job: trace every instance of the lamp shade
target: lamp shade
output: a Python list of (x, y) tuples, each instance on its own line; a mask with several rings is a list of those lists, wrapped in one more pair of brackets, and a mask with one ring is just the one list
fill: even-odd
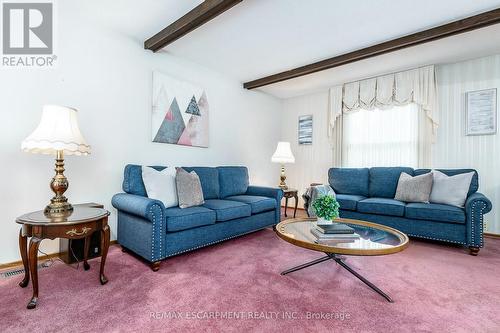
[(278, 145), (272, 157), (272, 162), (277, 163), (285, 164), (286, 163), (295, 163), (295, 159), (293, 155), (291, 150), (290, 143), (288, 142), (278, 142)]
[(78, 125), (77, 116), (77, 110), (72, 108), (62, 106), (50, 105), (44, 106), (41, 120), (37, 128), (21, 143), (21, 149), (26, 152), (46, 154), (53, 154), (58, 151), (62, 151), (68, 155), (86, 155), (90, 154), (90, 147), (86, 142), (81, 133)]

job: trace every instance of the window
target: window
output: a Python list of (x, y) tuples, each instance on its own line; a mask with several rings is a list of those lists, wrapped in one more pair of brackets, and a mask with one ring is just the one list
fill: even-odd
[(386, 109), (363, 110), (343, 115), (343, 138), (342, 151), (343, 163), (345, 167), (401, 166), (419, 167), (419, 118), (421, 113), (417, 104), (409, 104), (405, 106), (397, 106)]

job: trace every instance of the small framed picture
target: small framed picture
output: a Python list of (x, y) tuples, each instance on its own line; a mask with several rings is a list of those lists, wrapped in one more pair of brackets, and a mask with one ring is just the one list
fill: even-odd
[(483, 90), (466, 92), (466, 135), (487, 135), (496, 134), (497, 130), (497, 89), (495, 88)]
[(311, 145), (312, 143), (313, 127), (313, 116), (311, 115), (307, 115), (303, 116), (299, 116), (298, 129), (298, 144), (301, 145)]

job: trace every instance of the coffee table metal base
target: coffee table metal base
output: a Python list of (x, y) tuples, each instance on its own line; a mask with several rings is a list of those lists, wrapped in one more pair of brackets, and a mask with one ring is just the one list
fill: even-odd
[(394, 302), (390, 296), (389, 296), (376, 286), (361, 275), (344, 262), (344, 258), (336, 254), (330, 253), (326, 253), (326, 256), (312, 261), (289, 269), (282, 272), (281, 275), (285, 275), (308, 267), (318, 264), (322, 262), (330, 260), (334, 260), (338, 264), (356, 277), (368, 286), (373, 290), (383, 297), (389, 302), (393, 303)]

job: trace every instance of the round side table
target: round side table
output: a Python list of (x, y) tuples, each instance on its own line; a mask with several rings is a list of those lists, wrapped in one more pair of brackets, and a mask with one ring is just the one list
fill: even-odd
[[(21, 216), (16, 219), (16, 223), (22, 225), (19, 235), (19, 246), (25, 273), (23, 280), (19, 284), (22, 288), (27, 287), (31, 276), (33, 288), (33, 295), (27, 306), (28, 310), (36, 307), (38, 299), (38, 276), (37, 272), (38, 256), (37, 256), (40, 243), (43, 239), (53, 239), (57, 238), (78, 239), (85, 238), (84, 255), (84, 270), (91, 269), (87, 261), (90, 242), (90, 236), (97, 231), (101, 232), (101, 247), (102, 255), (100, 267), (100, 283), (104, 285), (108, 281), (104, 273), (104, 267), (109, 246), (110, 240), (110, 234), (108, 222), (109, 211), (104, 209), (91, 207), (83, 205), (74, 205), (74, 210), (69, 213), (57, 215), (45, 215), (43, 211), (32, 212)], [(28, 237), (31, 237), (29, 244), (29, 253), (27, 249)]]

